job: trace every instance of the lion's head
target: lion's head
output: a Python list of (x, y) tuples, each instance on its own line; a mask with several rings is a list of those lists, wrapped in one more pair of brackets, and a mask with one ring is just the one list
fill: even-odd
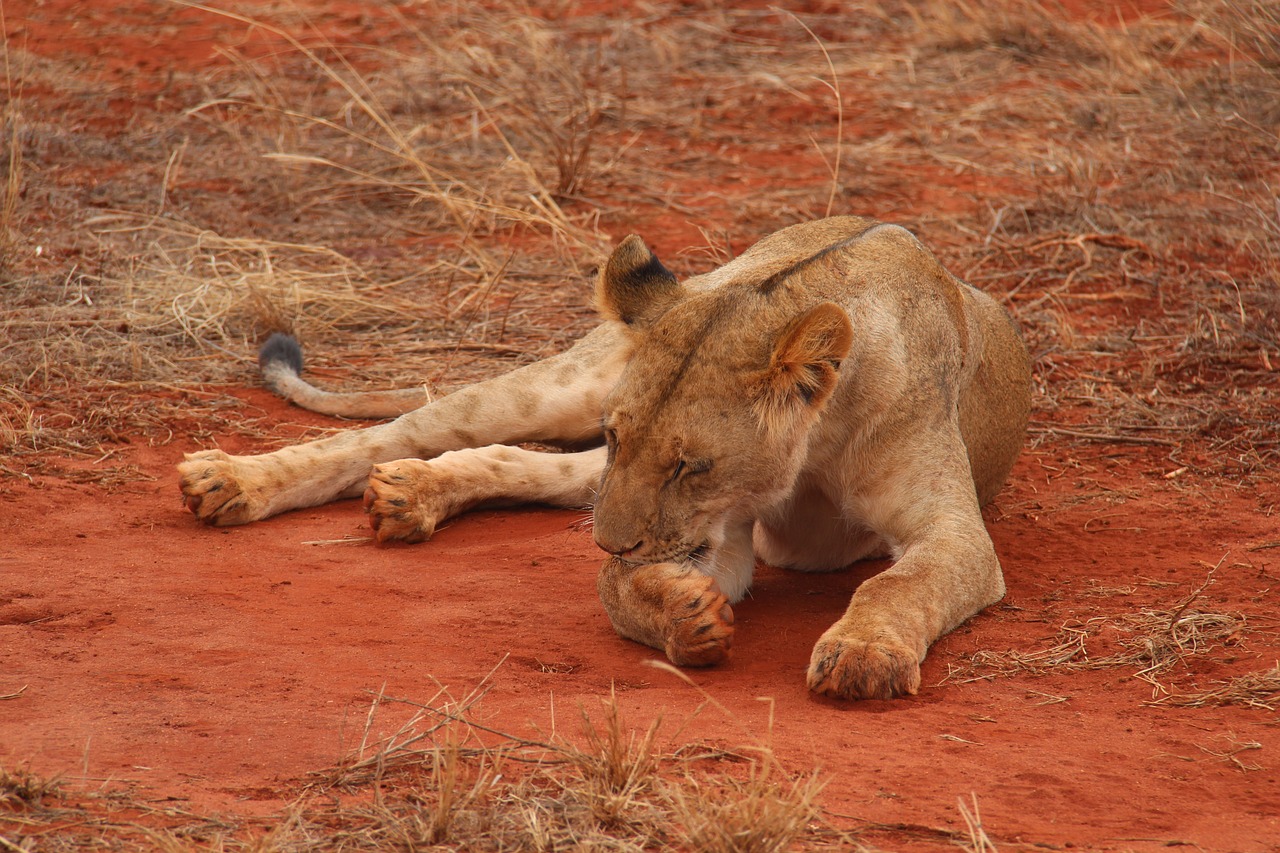
[(729, 528), (749, 521), (787, 496), (804, 458), (808, 435), (838, 383), (840, 364), (850, 349), (853, 333), (846, 313), (834, 303), (800, 304), (794, 292), (747, 281), (697, 293), (682, 286), (635, 235), (617, 247), (600, 276), (596, 302), (606, 318), (625, 324), (634, 352), (618, 384), (605, 401), (603, 422), (609, 457), (595, 507), (595, 540), (602, 549), (632, 563), (696, 561), (706, 549), (720, 547)]

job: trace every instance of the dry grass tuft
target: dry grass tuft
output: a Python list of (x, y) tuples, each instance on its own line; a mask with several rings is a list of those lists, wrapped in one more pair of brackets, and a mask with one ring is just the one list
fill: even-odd
[(285, 29), (221, 10), (220, 14), (270, 30), (297, 50), (323, 85), (306, 98), (307, 110), (281, 99), (278, 87), (267, 84), (268, 71), (245, 65), (259, 79), (252, 98), (218, 98), (195, 108), (223, 121), (245, 108), (261, 112), (282, 123), (276, 138), (291, 145), (269, 154), (272, 159), (305, 174), (328, 177), (309, 191), (327, 206), (391, 201), (400, 215), (399, 225), (452, 233), (469, 259), (482, 273), (495, 274), (504, 260), (483, 237), (520, 228), (552, 239), (570, 265), (602, 260), (603, 244), (590, 212), (570, 213), (561, 204), (586, 186), (601, 166), (592, 160), (596, 128), (616, 108), (626, 87), (616, 58), (606, 56), (603, 36), (590, 39), (538, 17), (511, 11), (461, 11), (428, 34), (403, 21), (417, 35), (419, 59), (394, 54), (389, 74), (367, 74), (357, 67), (358, 60), (323, 40), (307, 42)]
[(1238, 645), (1249, 630), (1244, 614), (1208, 612), (1190, 608), (1214, 579), (1212, 569), (1204, 582), (1170, 609), (1144, 608), (1135, 613), (1094, 617), (1083, 621), (1064, 623), (1049, 645), (1032, 651), (980, 651), (970, 657), (965, 667), (949, 673), (946, 680), (960, 681), (1021, 674), (1044, 675), (1054, 672), (1133, 668), (1133, 677), (1149, 682), (1158, 695), (1169, 691), (1157, 678), (1189, 659), (1203, 657), (1216, 650)]
[(1271, 668), (1234, 677), (1225, 681), (1215, 682), (1215, 686), (1200, 690), (1170, 692), (1166, 695), (1154, 700), (1153, 704), (1171, 705), (1177, 707), (1212, 707), (1232, 705), (1275, 711), (1280, 707), (1280, 662)]
[(99, 217), (87, 223), (104, 233), (135, 239), (147, 245), (146, 259), (120, 285), (126, 292), (131, 313), (126, 319), (136, 331), (171, 341), (176, 348), (193, 348), (207, 352), (233, 347), (246, 358), (254, 355), (254, 342), (276, 331), (286, 331), (306, 339), (356, 329), (405, 326), (418, 320), (420, 313), (410, 301), (397, 297), (391, 287), (374, 283), (357, 264), (331, 249), (321, 246), (227, 237), (174, 222), (119, 214)]
[(11, 811), (21, 809), (40, 808), (46, 799), (57, 797), (61, 790), (60, 782), (56, 779), (42, 777), (26, 769), (10, 770), (0, 766), (0, 809)]
[(3, 165), (3, 179), (0, 185), (0, 276), (7, 276), (12, 265), (18, 242), (18, 214), (23, 181), (22, 117), (19, 108), (22, 101), (20, 84), (12, 67), (9, 46), (9, 36), (3, 9), (0, 9), (0, 55), (2, 53), (6, 102), (0, 113), (0, 161)]
[(671, 787), (668, 794), (675, 817), (682, 826), (688, 849), (719, 853), (772, 853), (789, 849), (796, 840), (804, 837), (809, 826), (819, 815), (817, 799), (825, 783), (816, 772), (796, 778), (782, 777), (772, 765), (762, 762), (751, 764), (747, 779), (728, 778), (713, 787), (692, 777), (682, 785)]
[(19, 202), (22, 185), (22, 147), (20, 143), (21, 118), (16, 107), (16, 101), (10, 98), (0, 115), (0, 133), (3, 143), (3, 183), (0, 187), (0, 275), (6, 274), (12, 266), (17, 242), (17, 226)]
[(1101, 29), (1079, 25), (1039, 2), (978, 2), (932, 0), (919, 6), (903, 5), (903, 10), (912, 18), (921, 37), (919, 42), (925, 49), (941, 54), (992, 51), (1010, 55), (1022, 63), (1054, 61), (1082, 64), (1096, 64), (1115, 57), (1118, 45), (1110, 41)]
[[(822, 824), (816, 800), (822, 785), (815, 773), (789, 778), (773, 757), (736, 759), (723, 766), (707, 752), (692, 756), (663, 752), (658, 745), (659, 719), (638, 730), (628, 724), (614, 696), (602, 700), (599, 716), (583, 712), (582, 737), (531, 740), (502, 733), (468, 718), (488, 689), (488, 679), (456, 701), (442, 687), (430, 703), (411, 702), (378, 695), (371, 706), (362, 741), (348, 761), (316, 778), (283, 814), (268, 819), (218, 820), (176, 810), (157, 809), (127, 793), (93, 796), (79, 806), (51, 784), (27, 775), (0, 774), (0, 789), (26, 810), (16, 839), (35, 833), (65, 849), (182, 850), (277, 851), (420, 849), (439, 847), (501, 851), (592, 849), (623, 850), (783, 851), (800, 842), (808, 849), (848, 849), (851, 838)], [(409, 720), (382, 738), (373, 737), (380, 709), (409, 709)], [(140, 810), (148, 817), (141, 826), (135, 816)]]
[[(1223, 645), (1236, 643), (1247, 625), (1244, 616), (1237, 614), (1187, 612), (1176, 616), (1169, 611), (1145, 609), (1137, 613), (1096, 617), (1080, 622), (1063, 624), (1050, 646), (1033, 651), (977, 652), (969, 661), (976, 671), (1004, 675), (1027, 673), (1041, 675), (1054, 671), (1089, 670), (1136, 667), (1135, 677), (1150, 678), (1167, 671), (1188, 657), (1201, 656)], [(1105, 653), (1090, 649), (1091, 645), (1113, 649)]]
[[(564, 201), (588, 189), (605, 167), (599, 160), (596, 135), (603, 122), (624, 123), (628, 93), (624, 58), (627, 40), (607, 37), (603, 32), (582, 33), (540, 17), (504, 10), (499, 13), (475, 7), (457, 21), (450, 39), (442, 40), (418, 31), (426, 59), (417, 70), (455, 98), (462, 95), (460, 106), (473, 110), (470, 121), (473, 144), (479, 136), (491, 135), (507, 154), (533, 166), (542, 204), (550, 200)], [(480, 121), (488, 125), (488, 134), (479, 128)]]
[[(75, 273), (60, 281), (35, 276), (11, 282), (6, 310), (0, 313), (0, 353), (5, 359), (0, 381), (32, 390), (80, 384), (90, 374), (99, 384), (105, 381), (175, 383), (240, 376), (253, 361), (257, 340), (276, 330), (290, 330), (310, 339), (355, 328), (406, 327), (421, 319), (413, 304), (374, 283), (354, 264), (329, 248), (225, 237), (169, 221), (119, 214), (97, 217), (88, 223), (109, 237), (141, 244), (145, 257), (122, 275)], [(218, 366), (201, 360), (217, 355)]]
[[(624, 724), (615, 694), (611, 692), (609, 700), (603, 703), (604, 720), (598, 725), (591, 719), (585, 708), (581, 709), (583, 734), (585, 745), (584, 749), (572, 749), (567, 754), (568, 761), (576, 769), (578, 795), (585, 799), (592, 816), (606, 829), (615, 830), (636, 822), (637, 805), (644, 803), (658, 782), (658, 757), (654, 748), (662, 717), (656, 717), (644, 733), (631, 732)], [(639, 811), (650, 811), (643, 807)]]

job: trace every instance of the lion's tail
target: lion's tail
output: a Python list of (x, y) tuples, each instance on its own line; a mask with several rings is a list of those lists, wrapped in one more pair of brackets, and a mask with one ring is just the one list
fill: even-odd
[(259, 368), (264, 382), (271, 390), (300, 407), (323, 414), (347, 418), (379, 419), (395, 417), (420, 407), (431, 399), (424, 388), (383, 391), (336, 393), (317, 388), (301, 378), (303, 359), (301, 346), (293, 336), (274, 332), (259, 350)]

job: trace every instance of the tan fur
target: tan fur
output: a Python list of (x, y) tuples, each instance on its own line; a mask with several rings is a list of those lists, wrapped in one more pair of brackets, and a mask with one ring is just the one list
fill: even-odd
[[(609, 554), (597, 581), (601, 600), (618, 634), (664, 650), (677, 664), (711, 664), (726, 658), (734, 637), (732, 604), (747, 592), (756, 560), (799, 570), (834, 570), (868, 556), (893, 555), (893, 566), (859, 586), (843, 617), (817, 640), (807, 676), (812, 690), (839, 697), (887, 697), (917, 692), (921, 662), (931, 642), (1004, 594), (1003, 576), (978, 508), (1001, 488), (1021, 446), (1030, 398), (1027, 354), (1006, 314), (992, 299), (952, 277), (906, 230), (856, 217), (841, 217), (785, 228), (714, 272), (679, 283), (634, 236), (623, 242), (601, 274), (597, 300), (608, 322), (561, 356), (449, 395), (389, 423), (256, 457), (232, 457), (215, 450), (190, 455), (180, 467), (185, 503), (198, 517), (215, 524), (239, 523), (362, 491), (378, 539), (426, 539), (441, 520), (474, 506), (535, 501), (571, 506), (593, 503), (595, 540)], [(572, 443), (599, 439), (602, 426), (608, 449), (558, 455), (494, 446), (532, 440)]]

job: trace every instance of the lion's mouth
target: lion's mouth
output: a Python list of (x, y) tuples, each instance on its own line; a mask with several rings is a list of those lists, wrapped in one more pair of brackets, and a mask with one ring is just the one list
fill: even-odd
[(634, 550), (615, 555), (618, 559), (627, 564), (636, 566), (661, 563), (672, 563), (684, 565), (699, 569), (705, 569), (710, 563), (713, 549), (709, 541), (689, 550), (670, 550), (664, 554), (639, 554)]
[(704, 542), (689, 552), (682, 562), (690, 563), (696, 566), (704, 565), (709, 554), (711, 550), (711, 546), (709, 542)]

